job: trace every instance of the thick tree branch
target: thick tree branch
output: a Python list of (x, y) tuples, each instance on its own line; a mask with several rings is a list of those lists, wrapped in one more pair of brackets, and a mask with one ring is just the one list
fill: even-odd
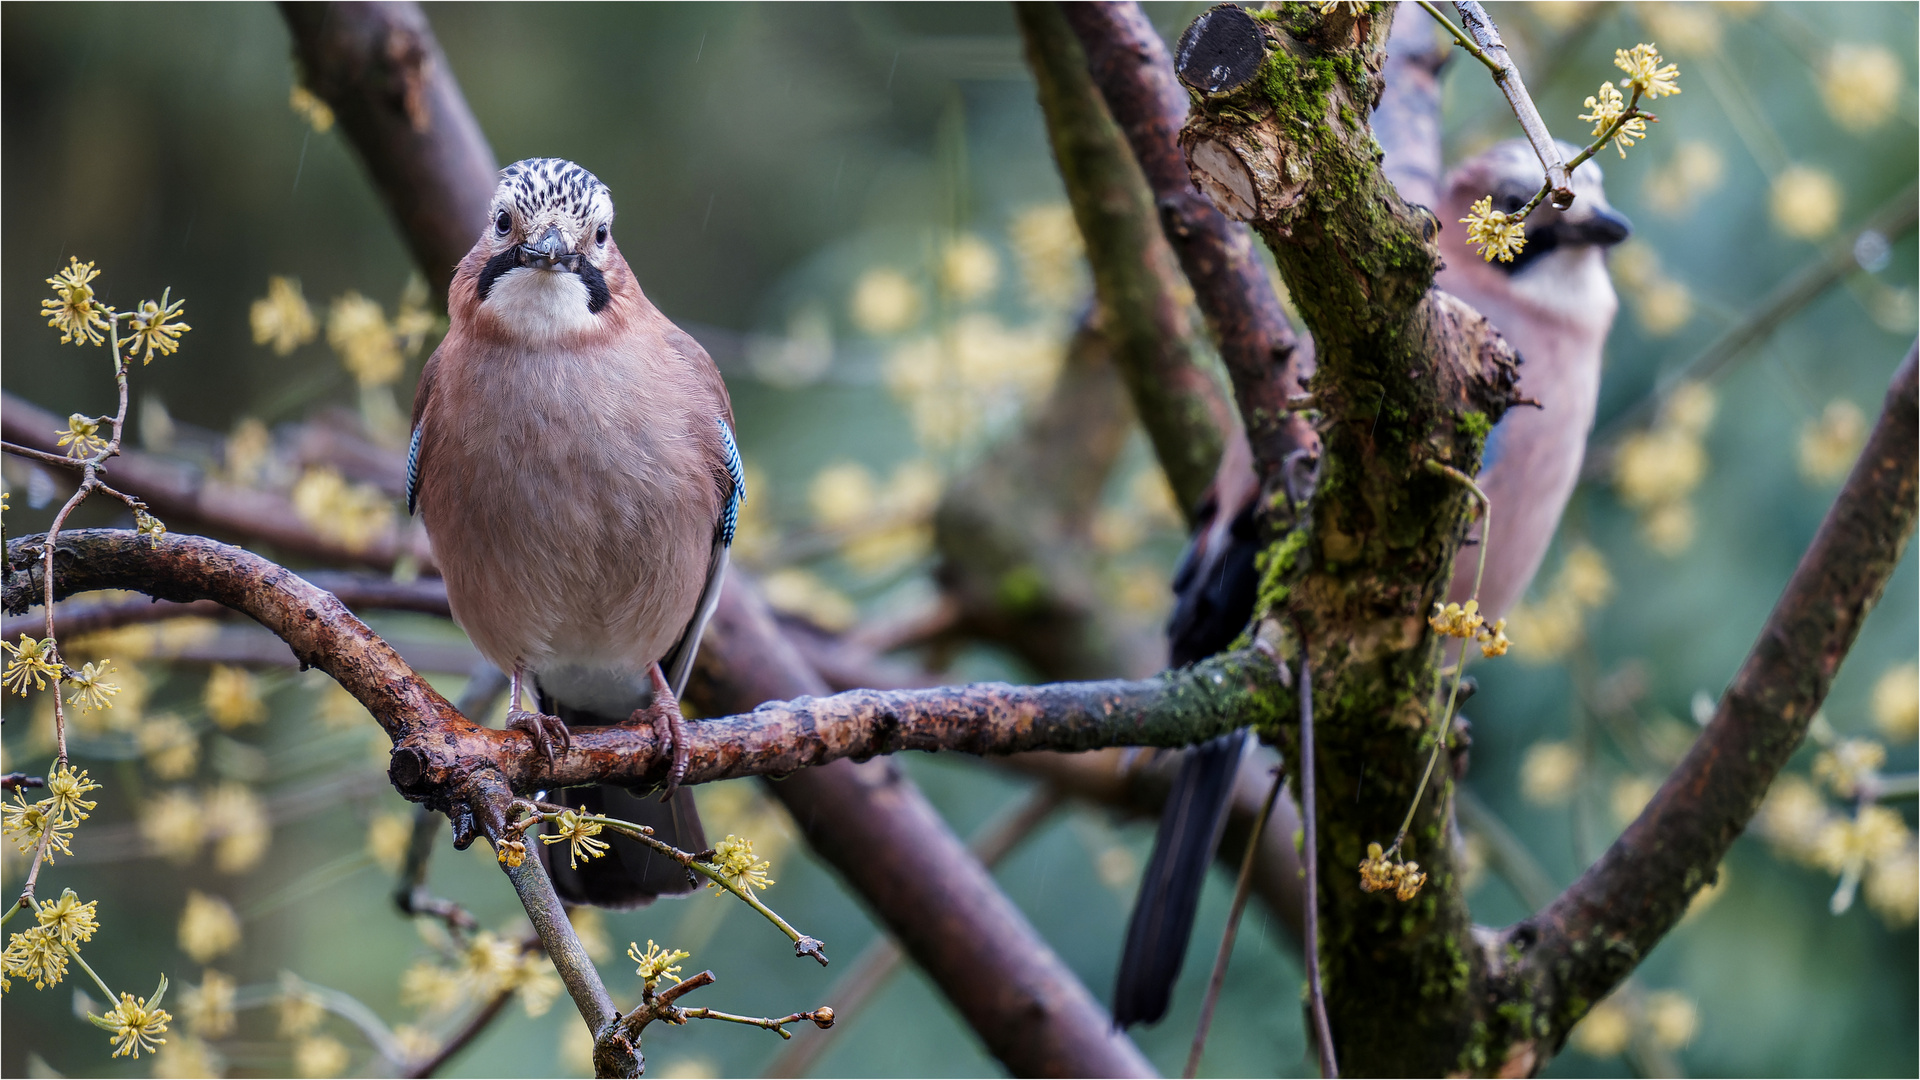
[(1129, 2), (1058, 4), (1082, 47), (1093, 82), (1123, 133), (1151, 191), (1164, 233), (1192, 287), (1231, 382), (1257, 471), (1265, 483), (1280, 484), (1280, 468), (1293, 450), (1317, 445), (1317, 437), (1292, 403), (1312, 369), (1311, 342), (1296, 336), (1245, 225), (1225, 218), (1195, 187), (1177, 138), (1188, 113), (1188, 95), (1174, 76), (1172, 57), (1138, 4)]
[(467, 104), (421, 8), (412, 3), (287, 3), (280, 5), (309, 89), (330, 104), (432, 288), (443, 300), (457, 263), (472, 245), (484, 223), (497, 167), (491, 149)]
[(1105, 331), (1138, 413), (1184, 513), (1191, 514), (1198, 506), (1238, 420), (1214, 370), (1196, 347), (1179, 268), (1160, 228), (1152, 194), (1133, 155), (1088, 74), (1085, 55), (1058, 7), (1051, 3), (1017, 3), (1015, 8), (1057, 161), (1086, 246)]
[(1706, 729), (1642, 813), (1599, 860), (1545, 910), (1504, 931), (1484, 949), (1491, 987), (1502, 1000), (1531, 1003), (1532, 1029), (1504, 1031), (1508, 1061), (1527, 1058), (1536, 1068), (1559, 1049), (1573, 1024), (1623, 979), (1683, 915), (1693, 894), (1716, 878), (1718, 863), (1755, 813), (1772, 781), (1798, 748), (1838, 669), (1913, 537), (1920, 478), (1916, 472), (1916, 446), (1920, 444), (1920, 388), (1916, 381), (1916, 351), (1910, 351), (1896, 373), (1872, 436)]

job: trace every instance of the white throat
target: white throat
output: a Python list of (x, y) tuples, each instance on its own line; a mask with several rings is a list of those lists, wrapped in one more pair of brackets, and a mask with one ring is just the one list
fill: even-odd
[(595, 329), (598, 317), (588, 309), (589, 295), (585, 282), (575, 273), (518, 266), (494, 280), (481, 307), (499, 318), (515, 337), (530, 344), (546, 344)]

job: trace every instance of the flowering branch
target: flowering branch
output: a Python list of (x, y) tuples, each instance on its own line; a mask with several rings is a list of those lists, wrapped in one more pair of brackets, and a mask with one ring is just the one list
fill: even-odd
[(1920, 441), (1920, 381), (1916, 377), (1917, 345), (1898, 367), (1871, 438), (1706, 728), (1645, 809), (1599, 860), (1547, 908), (1490, 938), (1484, 949), (1489, 994), (1496, 1002), (1528, 1002), (1532, 1028), (1491, 1020), (1495, 1045), (1506, 1047), (1505, 1060), (1543, 1064), (1593, 1003), (1605, 997), (1681, 917), (1694, 893), (1715, 879), (1720, 860), (1758, 808), (1769, 786), (1800, 744), (1841, 663), (1913, 536), (1920, 483), (1915, 454)]

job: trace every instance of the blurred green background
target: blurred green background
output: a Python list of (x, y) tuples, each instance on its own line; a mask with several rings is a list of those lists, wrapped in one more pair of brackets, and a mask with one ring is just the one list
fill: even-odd
[[(832, 627), (922, 609), (935, 594), (925, 515), (940, 491), (1046, 387), (1087, 288), (1011, 16), (1001, 5), (433, 5), (433, 26), (497, 157), (569, 156), (613, 188), (621, 247), (654, 302), (708, 344), (730, 382), (753, 483), (741, 559), (763, 574), (773, 600)], [(280, 18), (268, 5), (13, 5), (0, 7), (5, 169), (0, 322), (5, 389), (60, 414), (112, 408), (106, 356), (62, 345), (35, 315), (45, 279), (73, 256), (98, 262), (104, 299), (125, 306), (170, 286), (194, 328), (180, 353), (134, 373), (133, 441), (223, 474), (293, 488), (302, 472), (257, 436), (335, 408), (388, 438), (425, 352), (410, 356), (397, 386), (360, 389), (325, 337), (283, 355), (255, 341), (249, 314), (273, 274), (296, 278), (323, 331), (332, 299), (355, 291), (395, 312), (413, 269), (348, 146), (288, 107), (297, 76)], [(1699, 469), (1650, 468), (1584, 484), (1527, 609), (1515, 616), (1515, 656), (1480, 668), (1469, 784), (1560, 885), (1605, 847), (1732, 674), (1824, 512), (1916, 324), (1912, 227), (1856, 245), (1853, 269), (1705, 387), (1681, 393), (1655, 430)], [(180, 993), (215, 968), (264, 1001), (283, 972), (357, 996), (390, 1024), (446, 1024), (402, 1001), (401, 975), (434, 946), (393, 911), (386, 859), (407, 808), (383, 783), (384, 739), (320, 677), (267, 668), (209, 689), (205, 664), (144, 662), (145, 695), (77, 729), (76, 759), (107, 785), (75, 848), (41, 879), (99, 901), (103, 928), (85, 954), (114, 988), (144, 993), (163, 970)], [(1914, 5), (1559, 5), (1492, 5), (1556, 134), (1578, 139), (1580, 101), (1614, 71), (1611, 51), (1654, 40), (1684, 74), (1648, 141), (1623, 161), (1606, 151), (1609, 196), (1638, 226), (1614, 265), (1624, 304), (1612, 338), (1599, 427), (1638, 403), (1787, 277), (1912, 186), (1917, 168)], [(1798, 802), (1769, 806), (1766, 835), (1737, 843), (1720, 889), (1676, 930), (1548, 1071), (1565, 1077), (1674, 1069), (1702, 1075), (1912, 1075), (1917, 1071), (1913, 835), (1868, 867), (1859, 900), (1837, 916), (1822, 847), (1853, 809), (1809, 784), (1818, 744), (1796, 761)], [(773, 1016), (827, 1002), (834, 979), (875, 934), (871, 921), (749, 783), (700, 790), (710, 831), (744, 833), (774, 862), (770, 904), (830, 946), (834, 969), (793, 961), (773, 930), (734, 902), (700, 896), (602, 920), (615, 996), (638, 992), (623, 945), (651, 938), (689, 950), (721, 979), (698, 1003)], [(0, 1067), (7, 1075), (180, 1075), (211, 1062), (239, 1075), (364, 1071), (367, 1041), (337, 1017), (288, 1034), (274, 1005), (241, 1011), (235, 1032), (148, 1058), (109, 1060), (105, 1036), (76, 1017), (92, 987), (72, 978), (43, 992), (16, 981), (5, 1002)], [(1105, 996), (1151, 826), (1080, 807), (1059, 813), (997, 872), (1010, 894), (1097, 995)], [(1838, 677), (1821, 730), (1829, 753), (1866, 754), (1846, 739), (1878, 740), (1888, 775), (1915, 771), (1916, 575), (1909, 557)], [(1310, 1075), (1294, 948), (1256, 904), (1230, 973), (1204, 1073)], [(982, 1075), (998, 1070), (935, 990), (909, 972), (824, 1038), (818, 1075)], [(1136, 435), (1086, 554), (1120, 622), (1147, 635), (1164, 615), (1178, 520)], [(536, 1019), (516, 1003), (448, 1075), (585, 1074), (579, 1026), (564, 998)], [(650, 1076), (752, 1075), (784, 1047), (768, 1033), (721, 1024), (648, 1031)], [(1024, 783), (966, 760), (914, 757), (907, 766), (964, 836), (1010, 802)], [(1163, 1071), (1180, 1068), (1229, 887), (1215, 878), (1170, 1019), (1135, 1036)], [(1444, 81), (1449, 162), (1515, 130), (1478, 65), (1454, 63)], [(432, 887), (514, 934), (517, 906), (487, 854), (441, 848)], [(225, 899), (239, 917), (239, 944), (197, 963), (176, 931), (190, 889)], [(162, 858), (138, 831), (184, 806), (188, 817), (271, 823)], [(7, 697), (6, 767), (38, 770), (48, 755), (41, 700)], [(52, 488), (8, 461), (10, 536), (44, 527)], [(1477, 920), (1498, 925), (1525, 913), (1511, 886), (1489, 870), (1472, 894)], [(1024, 677), (1011, 657), (985, 644), (946, 658), (957, 677)], [(459, 631), (425, 618), (385, 617), (375, 627), (407, 641), (457, 647)], [(1148, 11), (1170, 40), (1204, 5), (1156, 3)], [(112, 641), (124, 667), (154, 642)], [(361, 510), (383, 528), (393, 504), (378, 498)], [(138, 734), (165, 716), (172, 744)], [(116, 521), (97, 501), (76, 523)], [(6, 888), (25, 871), (7, 844)], [(252, 693), (271, 719), (242, 720)], [(1911, 827), (1912, 799), (1887, 804)]]

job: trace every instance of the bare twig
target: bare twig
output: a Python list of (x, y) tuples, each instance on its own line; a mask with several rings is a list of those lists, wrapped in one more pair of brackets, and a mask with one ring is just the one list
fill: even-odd
[(1299, 680), (1303, 835), (1304, 847), (1303, 858), (1307, 877), (1306, 926), (1304, 950), (1309, 979), (1310, 1008), (1322, 1075), (1330, 1080), (1338, 1076), (1338, 1063), (1322, 984), (1318, 936), (1318, 909), (1319, 905), (1317, 811), (1314, 776), (1316, 768), (1313, 732), (1312, 676), (1310, 663), (1303, 655)]
[(1569, 177), (1569, 164), (1562, 160), (1558, 147), (1527, 90), (1518, 69), (1509, 56), (1496, 25), (1477, 0), (1456, 0), (1455, 5), (1467, 30), (1464, 35), (1427, 0), (1418, 0), (1421, 7), (1445, 25), (1461, 44), (1491, 71), (1546, 172), (1546, 181), (1554, 206), (1562, 210), (1569, 208), (1574, 199)]
[[(1227, 921), (1203, 999), (1183, 1076), (1189, 1080), (1196, 1077), (1216, 1006), (1237, 936), (1237, 930), (1251, 891), (1255, 865), (1260, 848), (1260, 841), (1284, 783), (1284, 771), (1276, 768), (1265, 800), (1245, 848)], [(1308, 914), (1308, 940), (1311, 949), (1313, 917)], [(1307, 688), (1302, 684), (1302, 709), (1307, 707)], [(1304, 857), (1311, 860), (1313, 850), (1309, 844)]]
[(1488, 939), (1484, 955), (1493, 1002), (1525, 1000), (1534, 1018), (1529, 1029), (1495, 1033), (1521, 1047), (1544, 1039), (1540, 1059), (1588, 1009), (1614, 988), (1681, 917), (1694, 893), (1715, 877), (1720, 860), (1759, 806), (1768, 787), (1798, 746), (1844, 657), (1912, 538), (1920, 480), (1916, 473), (1916, 449), (1920, 444), (1920, 388), (1916, 379), (1917, 345), (1898, 368), (1870, 440), (1707, 727), (1641, 814), (1596, 863), (1546, 909)]

